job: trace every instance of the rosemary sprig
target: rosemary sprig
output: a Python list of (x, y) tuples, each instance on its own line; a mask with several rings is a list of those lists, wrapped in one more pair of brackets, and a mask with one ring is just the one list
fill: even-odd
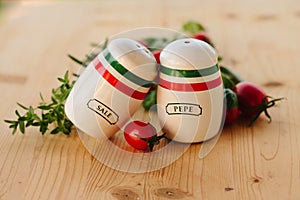
[[(49, 129), (51, 134), (56, 134), (60, 132), (69, 135), (71, 131), (73, 124), (66, 116), (64, 110), (65, 102), (76, 80), (71, 80), (69, 77), (69, 73), (70, 72), (66, 71), (63, 77), (59, 77), (57, 78), (61, 85), (56, 88), (53, 88), (51, 92), (51, 97), (49, 101), (50, 102), (46, 102), (41, 93), (40, 96), (41, 101), (37, 107), (31, 106), (25, 106), (20, 103), (16, 104), (25, 112), (22, 116), (21, 111), (15, 110), (15, 112), (17, 119), (15, 120), (5, 120), (3, 121), (9, 124), (9, 128), (13, 129), (12, 134), (16, 133), (18, 129), (24, 134), (26, 128), (31, 126), (35, 127), (39, 127), (39, 131), (44, 135)], [(82, 61), (71, 55), (67, 56), (76, 63), (83, 67), (87, 67), (87, 65), (107, 46), (108, 40), (107, 38), (104, 43), (99, 45), (91, 44), (95, 48), (91, 53), (86, 55), (84, 60)], [(74, 77), (78, 78), (80, 75), (73, 73)], [(51, 129), (50, 125), (54, 125)]]
[(41, 101), (37, 107), (30, 106), (26, 107), (20, 103), (17, 103), (18, 106), (26, 112), (21, 116), (20, 111), (16, 110), (15, 111), (17, 118), (16, 120), (3, 120), (11, 125), (8, 127), (13, 129), (12, 133), (14, 134), (19, 129), (21, 133), (25, 134), (25, 129), (30, 126), (39, 127), (39, 131), (44, 135), (49, 129), (51, 124), (55, 124), (54, 128), (49, 132), (52, 134), (56, 134), (61, 132), (67, 135), (71, 132), (72, 125), (73, 125), (71, 121), (67, 118), (64, 112), (64, 104), (75, 82), (69, 79), (69, 73), (67, 70), (63, 78), (59, 77), (58, 80), (61, 84), (59, 87), (52, 89), (52, 93), (51, 97), (50, 102), (46, 102), (41, 93), (40, 95)]

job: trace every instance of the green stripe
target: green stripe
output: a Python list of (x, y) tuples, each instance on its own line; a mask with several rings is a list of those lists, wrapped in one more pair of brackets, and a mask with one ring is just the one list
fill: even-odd
[(134, 74), (128, 70), (114, 58), (108, 50), (107, 48), (103, 53), (104, 56), (106, 60), (116, 71), (129, 80), (134, 83), (141, 86), (145, 87), (149, 87), (154, 83), (151, 81), (149, 81), (139, 77)]
[(184, 77), (188, 78), (201, 77), (210, 75), (215, 73), (219, 71), (219, 69), (218, 64), (215, 65), (204, 69), (194, 70), (186, 70), (172, 69), (162, 65), (160, 67), (160, 71), (165, 74), (170, 76), (179, 77)]

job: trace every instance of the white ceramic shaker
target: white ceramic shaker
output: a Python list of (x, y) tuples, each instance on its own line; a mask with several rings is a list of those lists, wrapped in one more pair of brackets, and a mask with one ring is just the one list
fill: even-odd
[(155, 59), (149, 50), (139, 43), (131, 39), (123, 38), (120, 38), (110, 41), (106, 49), (97, 56), (87, 67), (76, 82), (67, 100), (65, 107), (65, 111), (68, 117), (74, 124), (78, 128), (85, 133), (97, 138), (101, 138), (105, 137), (109, 138), (115, 134), (130, 118), (139, 107), (146, 96), (152, 82), (157, 74), (157, 68)]
[(215, 49), (205, 42), (194, 39), (180, 39), (171, 43), (164, 48), (161, 53), (160, 58), (161, 65), (159, 75), (160, 79), (157, 94), (158, 116), (164, 131), (167, 135), (167, 137), (176, 141), (186, 143), (194, 143), (208, 140), (218, 134), (222, 125), (223, 111), (223, 86), (220, 71), (218, 65), (218, 57)]

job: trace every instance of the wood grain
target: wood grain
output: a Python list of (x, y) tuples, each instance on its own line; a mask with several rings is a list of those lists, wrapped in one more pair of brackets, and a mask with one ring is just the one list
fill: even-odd
[[(0, 200), (24, 199), (181, 199), (300, 199), (300, 137), (298, 128), (300, 128), (300, 107), (298, 101), (300, 94), (299, 65), (300, 5), (298, 1), (248, 1), (183, 1), (176, 0), (170, 1), (146, 0), (142, 2), (136, 0), (122, 1), (118, 0), (112, 1), (104, 0), (99, 2), (72, 2), (68, 1), (52, 2), (41, 2), (35, 1), (15, 3), (7, 8), (0, 21), (0, 88), (3, 92), (1, 96), (0, 119), (14, 118), (13, 110), (17, 108), (15, 102), (21, 102), (27, 105), (38, 103), (40, 90), (47, 97), (52, 87), (57, 86), (56, 77), (60, 76), (68, 69), (75, 72), (80, 69), (66, 58), (68, 53), (80, 58), (91, 50), (90, 43), (103, 41), (107, 36), (136, 27), (151, 26), (165, 27), (179, 29), (183, 22), (193, 19), (204, 23), (219, 52), (224, 58), (223, 64), (228, 65), (245, 78), (263, 87), (270, 96), (287, 97), (284, 101), (269, 111), (273, 118), (270, 125), (263, 116), (253, 127), (247, 127), (246, 122), (242, 120), (231, 126), (225, 127), (215, 147), (204, 159), (198, 159), (198, 152), (203, 144), (194, 144), (172, 164), (159, 170), (143, 173), (130, 173), (114, 170), (95, 159), (87, 150), (74, 129), (70, 136), (60, 135), (41, 135), (37, 129), (29, 129), (24, 136), (20, 132), (13, 136), (5, 123), (1, 120), (0, 148)], [(124, 148), (121, 137), (116, 137), (112, 141)], [(137, 115), (142, 119), (148, 119), (141, 109)], [(111, 160), (123, 158), (116, 154)]]

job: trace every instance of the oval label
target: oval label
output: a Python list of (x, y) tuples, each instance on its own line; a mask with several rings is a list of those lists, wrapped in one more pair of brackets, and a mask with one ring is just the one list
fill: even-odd
[(166, 111), (168, 115), (192, 115), (197, 116), (202, 115), (202, 108), (199, 104), (187, 103), (168, 103), (166, 106)]
[(88, 108), (100, 115), (103, 118), (110, 124), (113, 125), (117, 123), (119, 119), (119, 117), (116, 112), (115, 112), (110, 108), (100, 101), (96, 99), (90, 99), (87, 104)]

